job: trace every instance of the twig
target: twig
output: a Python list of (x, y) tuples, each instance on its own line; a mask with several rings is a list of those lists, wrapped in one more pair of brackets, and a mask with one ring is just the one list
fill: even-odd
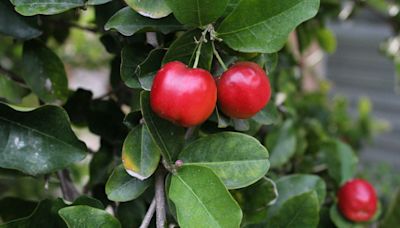
[(151, 221), (155, 211), (156, 205), (156, 199), (154, 198), (151, 203), (141, 224), (139, 228), (147, 228), (149, 225)]
[(64, 199), (72, 202), (75, 199), (79, 196), (79, 193), (73, 184), (69, 174), (68, 170), (65, 169), (57, 172), (57, 176), (60, 181), (61, 189), (63, 196)]
[(146, 42), (156, 48), (158, 48), (160, 46), (157, 39), (157, 34), (154, 32), (147, 32), (146, 35)]
[(187, 129), (184, 137), (185, 139), (186, 140), (190, 139), (193, 135), (196, 129), (196, 127), (191, 127)]
[(165, 200), (164, 183), (165, 171), (164, 167), (160, 165), (155, 175), (155, 190), (156, 210), (156, 224), (157, 228), (165, 228), (166, 226), (166, 213)]

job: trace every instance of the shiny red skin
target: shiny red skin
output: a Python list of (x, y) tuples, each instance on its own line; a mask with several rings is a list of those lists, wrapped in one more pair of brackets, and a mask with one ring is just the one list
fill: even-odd
[(342, 214), (349, 220), (356, 222), (365, 222), (370, 220), (375, 214), (377, 210), (377, 197), (376, 192), (373, 186), (368, 182), (364, 180), (360, 179), (354, 179), (345, 183), (339, 190), (337, 195), (338, 197), (338, 206)]
[(218, 94), (218, 104), (223, 113), (231, 117), (239, 119), (246, 119), (253, 116), (262, 109), (263, 109), (270, 99), (271, 95), (271, 88), (269, 80), (264, 70), (258, 65), (252, 62), (238, 62), (230, 67), (227, 71), (224, 72), (217, 82)]
[(152, 110), (161, 117), (181, 126), (190, 127), (198, 125), (205, 121), (212, 113), (216, 106), (217, 92), (216, 84), (212, 76), (208, 71), (201, 69), (192, 69), (180, 62), (176, 61), (165, 64), (157, 73), (154, 79), (150, 95), (150, 99)]

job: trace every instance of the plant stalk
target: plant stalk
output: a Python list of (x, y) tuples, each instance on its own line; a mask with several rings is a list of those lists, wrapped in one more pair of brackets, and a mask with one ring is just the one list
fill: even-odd
[(156, 199), (154, 198), (151, 203), (141, 224), (139, 228), (148, 228), (149, 225), (155, 212), (156, 206)]
[(156, 172), (155, 177), (155, 191), (156, 211), (156, 224), (157, 228), (165, 228), (166, 226), (166, 213), (165, 192), (164, 190), (165, 186), (165, 171), (164, 166), (160, 165)]

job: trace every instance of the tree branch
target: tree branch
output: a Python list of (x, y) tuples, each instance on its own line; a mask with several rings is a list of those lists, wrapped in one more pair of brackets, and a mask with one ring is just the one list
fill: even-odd
[(139, 228), (147, 228), (149, 225), (151, 221), (155, 211), (156, 207), (156, 199), (154, 198), (151, 203), (141, 224)]
[(76, 199), (79, 195), (79, 193), (73, 184), (68, 171), (69, 170), (65, 169), (57, 172), (57, 176), (60, 181), (61, 189), (63, 196), (64, 199), (69, 201), (71, 202)]
[(165, 196), (164, 188), (165, 176), (165, 171), (164, 166), (160, 165), (156, 172), (155, 177), (155, 190), (156, 210), (156, 222), (157, 228), (165, 228), (166, 226), (166, 217)]

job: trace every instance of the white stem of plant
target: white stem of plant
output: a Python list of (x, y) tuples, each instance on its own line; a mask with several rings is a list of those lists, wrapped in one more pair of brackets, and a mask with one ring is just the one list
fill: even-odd
[(154, 198), (151, 203), (147, 212), (142, 222), (142, 223), (139, 228), (148, 228), (149, 225), (155, 212), (156, 206), (156, 202), (155, 198)]

